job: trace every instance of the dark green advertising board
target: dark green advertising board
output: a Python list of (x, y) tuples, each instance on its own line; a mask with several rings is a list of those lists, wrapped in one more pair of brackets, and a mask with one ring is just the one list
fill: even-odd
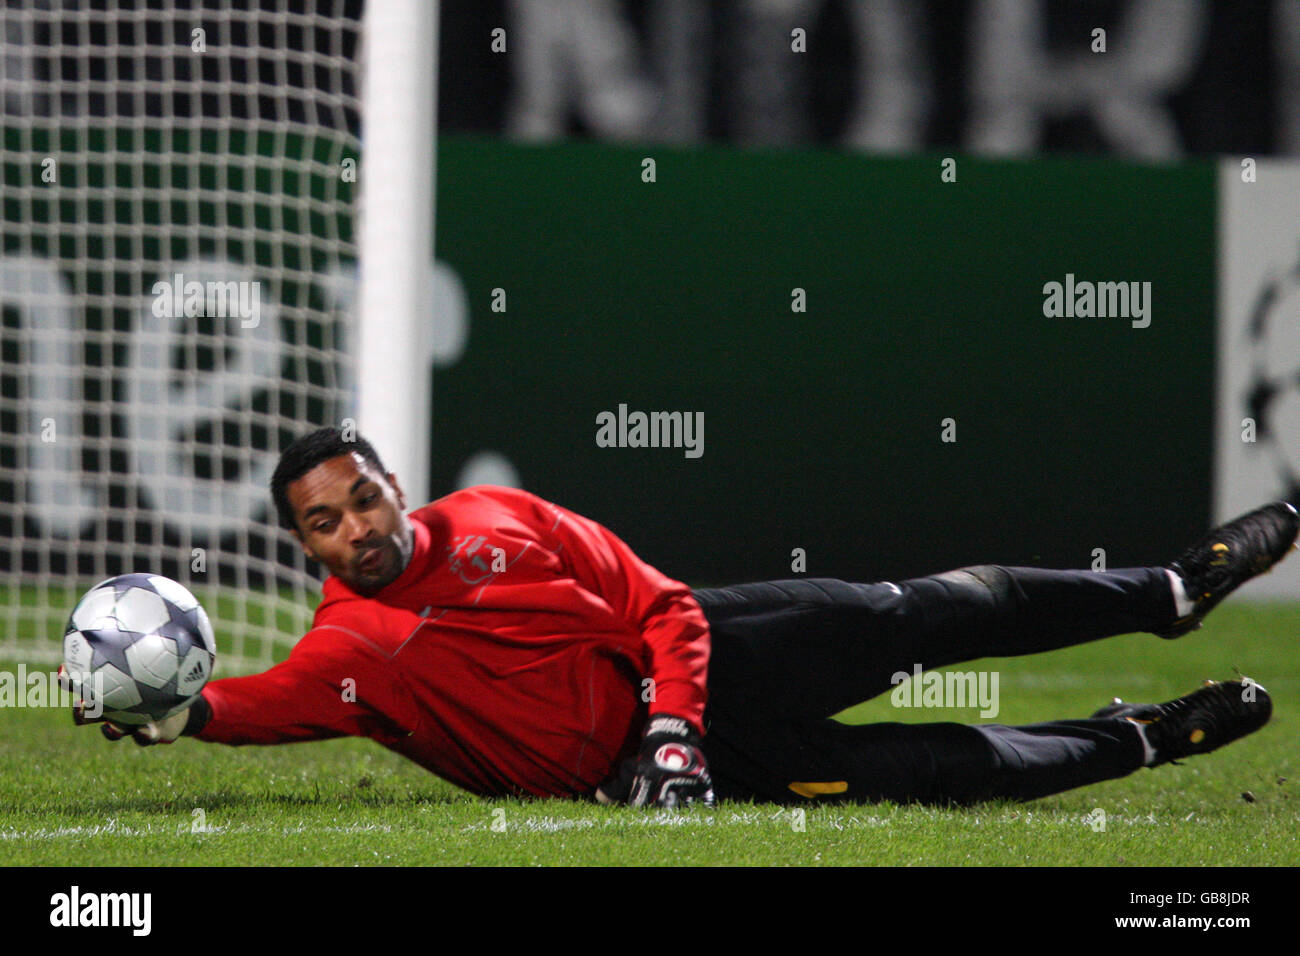
[[(437, 252), (464, 282), (469, 304), (468, 342), (461, 358), (435, 373), (433, 488), (450, 491), (464, 462), (482, 448), (500, 452), (515, 466), (525, 487), (609, 525), (664, 572), (696, 584), (791, 576), (795, 549), (804, 549), (807, 575), (900, 578), (978, 562), (1092, 567), (1100, 548), (1109, 567), (1165, 560), (1209, 520), (1214, 359), (1214, 179), (1210, 163), (1157, 167), (1098, 160), (993, 161), (933, 156), (893, 159), (824, 152), (693, 151), (570, 144), (532, 147), (452, 138), (439, 144)], [(653, 412), (680, 412), (658, 447), (636, 447), (636, 412), (644, 413), (648, 446)], [(1050, 282), (1077, 295), (1066, 314), (1047, 314)]]

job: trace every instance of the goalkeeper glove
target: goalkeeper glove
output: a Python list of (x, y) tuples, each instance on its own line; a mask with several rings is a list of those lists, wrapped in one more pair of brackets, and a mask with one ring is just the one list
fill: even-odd
[[(86, 707), (84, 699), (78, 698), (73, 705), (73, 720), (78, 726), (99, 723), (106, 740), (117, 741), (129, 735), (139, 746), (173, 743), (185, 730), (191, 715), (191, 707), (187, 707), (172, 715), (139, 725), (126, 725), (113, 722), (103, 717), (90, 717), (85, 714)], [(80, 693), (75, 680), (69, 676), (60, 664), (58, 675), (61, 686), (69, 692)]]
[(636, 807), (655, 806), (670, 808), (697, 803), (711, 807), (715, 799), (705, 757), (700, 747), (700, 736), (687, 720), (667, 715), (657, 715), (649, 720), (637, 757), (626, 760), (618, 777), (597, 790), (596, 799), (603, 803), (625, 802)]

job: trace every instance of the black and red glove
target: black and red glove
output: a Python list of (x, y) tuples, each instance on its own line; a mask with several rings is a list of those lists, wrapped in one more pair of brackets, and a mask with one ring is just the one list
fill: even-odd
[(617, 777), (603, 785), (596, 791), (596, 799), (603, 803), (625, 803), (636, 807), (655, 806), (669, 808), (694, 804), (713, 807), (715, 798), (704, 754), (700, 747), (700, 736), (686, 719), (666, 715), (657, 715), (649, 719), (637, 757), (626, 760)]

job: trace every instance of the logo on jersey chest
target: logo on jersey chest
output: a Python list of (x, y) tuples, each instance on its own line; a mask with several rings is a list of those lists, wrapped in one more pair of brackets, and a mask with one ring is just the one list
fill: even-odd
[(451, 539), (447, 549), (448, 569), (467, 585), (480, 584), (505, 571), (509, 566), (504, 548), (492, 545), (484, 535), (464, 535)]

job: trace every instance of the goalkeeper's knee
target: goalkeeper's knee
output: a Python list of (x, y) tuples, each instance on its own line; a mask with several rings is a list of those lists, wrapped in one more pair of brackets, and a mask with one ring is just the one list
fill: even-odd
[(978, 565), (959, 569), (934, 576), (934, 580), (942, 581), (947, 586), (964, 592), (981, 603), (986, 603), (994, 607), (1004, 605), (1013, 597), (1013, 582), (1011, 574), (1003, 567), (992, 565)]

